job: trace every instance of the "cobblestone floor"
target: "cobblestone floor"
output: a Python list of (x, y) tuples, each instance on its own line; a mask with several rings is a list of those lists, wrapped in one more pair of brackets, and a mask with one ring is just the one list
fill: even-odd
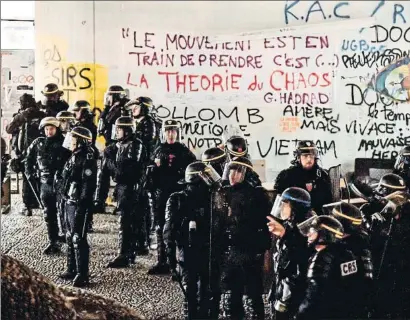
[[(117, 217), (110, 214), (99, 214), (94, 216), (94, 232), (88, 236), (91, 249), (90, 265), (91, 283), (88, 290), (116, 300), (132, 307), (139, 311), (149, 319), (182, 319), (182, 309), (183, 295), (177, 283), (171, 281), (170, 276), (150, 276), (146, 274), (149, 267), (155, 263), (154, 250), (147, 256), (139, 257), (136, 264), (126, 269), (105, 269), (105, 264), (116, 254), (117, 246)], [(32, 217), (26, 217), (18, 214), (22, 206), (21, 195), (12, 195), (12, 208), (10, 213), (1, 215), (1, 246), (2, 252), (18, 259), (58, 284), (69, 285), (69, 283), (59, 279), (57, 275), (65, 271), (65, 254), (66, 246), (63, 245), (61, 255), (48, 256), (41, 254), (47, 243), (46, 229), (42, 217), (41, 210), (34, 210)]]

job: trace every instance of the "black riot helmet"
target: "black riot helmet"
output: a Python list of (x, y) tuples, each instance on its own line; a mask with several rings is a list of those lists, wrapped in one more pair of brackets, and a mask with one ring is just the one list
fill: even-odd
[(353, 205), (349, 203), (344, 202), (340, 202), (334, 205), (330, 215), (337, 219), (343, 226), (344, 232), (348, 233), (352, 233), (361, 228), (362, 222), (363, 221), (362, 216), (360, 209)]
[(70, 131), (73, 126), (75, 122), (75, 117), (73, 113), (69, 111), (61, 111), (56, 115), (56, 119), (60, 122), (60, 127), (63, 133), (66, 133)]
[(405, 191), (407, 188), (404, 179), (400, 176), (396, 174), (390, 173), (385, 175), (380, 179), (380, 180), (378, 185), (375, 190), (376, 193), (380, 196), (384, 197), (397, 191)]
[(313, 141), (309, 140), (301, 140), (303, 141), (298, 141), (298, 143), (296, 149), (293, 154), (295, 158), (292, 162), (292, 164), (300, 164), (300, 158), (305, 155), (309, 155), (314, 157), (316, 163), (319, 158), (319, 155), (317, 147)]
[(21, 110), (25, 110), (31, 107), (36, 107), (36, 102), (33, 96), (33, 95), (25, 93), (19, 98), (19, 102), (21, 106)]
[(199, 161), (195, 161), (187, 166), (185, 172), (185, 176), (184, 183), (189, 184), (196, 184), (203, 183), (203, 180), (200, 175), (206, 168), (206, 166), (203, 162)]
[(87, 147), (91, 145), (92, 141), (92, 134), (90, 130), (84, 127), (80, 126), (76, 126), (69, 132), (67, 134), (65, 138), (62, 146), (72, 151), (76, 150), (77, 149)]
[(64, 93), (63, 91), (59, 90), (57, 84), (53, 83), (48, 83), (41, 92), (45, 97), (44, 105), (45, 104), (47, 104), (51, 102), (57, 102), (59, 99)]
[(141, 118), (149, 114), (150, 113), (150, 109), (152, 106), (152, 100), (148, 100), (149, 98), (144, 97), (140, 97), (138, 98), (130, 101), (126, 104), (124, 108), (128, 112), (135, 118)]
[[(128, 116), (121, 116), (116, 120), (115, 125), (113, 132), (114, 135), (113, 140), (116, 140), (121, 141), (127, 138), (132, 135), (135, 131), (135, 122), (133, 118)], [(123, 135), (119, 136), (118, 128), (123, 130)]]
[[(231, 185), (238, 184), (244, 182), (254, 170), (253, 169), (253, 164), (248, 158), (244, 157), (234, 157), (230, 162), (225, 164), (222, 180), (230, 180)], [(232, 179), (230, 179), (231, 175), (231, 171), (235, 171), (236, 173), (232, 175)]]
[(321, 215), (322, 216), (313, 216), (298, 225), (299, 230), (303, 236), (308, 237), (308, 241), (309, 245), (327, 245), (338, 242), (344, 237), (344, 232), (343, 225), (336, 219), (334, 217)]
[(221, 183), (221, 177), (215, 170), (212, 166), (208, 165), (201, 161), (195, 161), (187, 166), (185, 173), (185, 177), (184, 181), (179, 183), (194, 185), (198, 185), (217, 188), (221, 186), (220, 181)]
[(227, 140), (225, 145), (226, 147), (226, 152), (230, 160), (234, 157), (242, 157), (246, 156), (248, 151), (247, 147), (247, 143), (245, 138), (240, 136), (232, 136)]
[(127, 97), (127, 94), (123, 87), (118, 85), (112, 85), (105, 94), (104, 97), (104, 104), (110, 106), (114, 105), (115, 103), (119, 102)]
[(181, 132), (179, 123), (175, 120), (171, 119), (163, 122), (162, 127), (161, 143), (169, 143), (180, 142), (181, 138)]
[(406, 147), (402, 148), (398, 156), (397, 157), (394, 167), (396, 173), (400, 175), (404, 179), (408, 181), (406, 182), (410, 182), (410, 146), (404, 146)]
[(223, 174), (224, 167), (227, 157), (225, 151), (220, 148), (216, 147), (211, 147), (204, 151), (201, 157), (201, 159), (205, 164), (210, 165), (217, 171), (220, 176), (224, 175)]
[(72, 111), (75, 115), (76, 120), (79, 120), (91, 114), (91, 107), (87, 100), (77, 100), (72, 108)]
[(311, 209), (311, 198), (309, 193), (305, 190), (301, 188), (295, 187), (290, 187), (283, 191), (282, 195), (277, 195), (275, 202), (271, 211), (271, 215), (281, 220), (285, 220), (294, 221), (297, 223), (304, 221), (311, 216), (307, 213), (309, 213)]

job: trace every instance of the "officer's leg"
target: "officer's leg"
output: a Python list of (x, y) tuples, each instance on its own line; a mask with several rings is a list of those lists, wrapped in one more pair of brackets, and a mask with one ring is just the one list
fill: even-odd
[(61, 196), (60, 195), (56, 195), (57, 207), (57, 212), (59, 227), (59, 229), (61, 236), (58, 237), (59, 241), (64, 242), (66, 241), (66, 234), (67, 230), (64, 215), (65, 215), (64, 210), (64, 201), (63, 201)]
[(165, 211), (166, 201), (168, 200), (169, 194), (163, 192), (158, 195), (157, 199), (157, 204), (155, 213), (156, 215), (155, 219), (156, 221), (156, 230), (155, 228), (157, 239), (157, 264), (148, 270), (148, 274), (167, 274), (170, 272), (169, 267), (166, 256), (165, 249), (165, 244), (163, 238), (163, 230), (165, 222)]
[(198, 268), (197, 294), (198, 302), (198, 312), (197, 314), (199, 319), (209, 319), (210, 299), (208, 290), (209, 286), (209, 267), (207, 253), (205, 252), (200, 253), (203, 255), (200, 259), (197, 264)]
[(87, 221), (83, 221), (85, 220), (84, 218), (82, 222), (83, 233), (75, 233), (73, 237), (73, 242), (75, 253), (75, 257), (77, 268), (77, 273), (73, 281), (73, 286), (77, 287), (81, 287), (87, 285), (89, 281), (89, 245), (87, 241)]
[(221, 276), (220, 267), (219, 263), (213, 263), (212, 266), (210, 282), (209, 311), (210, 319), (218, 319), (219, 314), (220, 310), (221, 292), (220, 287)]
[(56, 197), (53, 191), (52, 185), (46, 184), (41, 184), (41, 192), (40, 196), (44, 206), (44, 219), (46, 223), (47, 230), (49, 242), (49, 244), (44, 251), (45, 254), (49, 254), (56, 253), (60, 252), (60, 249), (57, 243), (58, 237), (57, 209), (56, 206)]
[(223, 314), (225, 318), (230, 319), (243, 319), (244, 315), (243, 305), (242, 301), (243, 293), (243, 279), (241, 269), (240, 271), (241, 266), (237, 265), (233, 259), (226, 259), (223, 264), (221, 278), (222, 291), (223, 291), (221, 299), (222, 303)]
[(129, 266), (130, 262), (132, 246), (132, 223), (131, 218), (133, 208), (132, 207), (132, 201), (129, 200), (130, 195), (126, 191), (126, 187), (122, 186), (117, 186), (117, 209), (116, 211), (119, 216), (119, 234), (118, 232), (119, 248), (118, 255), (106, 267), (113, 268), (123, 268)]
[(88, 220), (87, 226), (88, 230), (86, 230), (90, 233), (94, 232), (93, 225), (93, 210), (88, 210), (87, 218)]
[(146, 255), (149, 253), (148, 248), (148, 244), (146, 238), (147, 238), (146, 231), (146, 208), (145, 197), (141, 194), (136, 203), (134, 215), (134, 219), (135, 223), (134, 230), (136, 238), (136, 255)]
[(156, 213), (155, 215), (157, 202), (156, 200), (156, 196), (154, 192), (149, 191), (148, 193), (147, 191), (148, 207), (149, 211), (148, 213), (149, 217), (148, 234), (149, 241), (150, 245), (150, 250), (151, 248), (151, 244), (153, 243), (152, 238), (154, 238), (155, 234), (155, 219)]
[(263, 264), (263, 257), (257, 257), (248, 262), (244, 267), (244, 271), (245, 283), (247, 294), (247, 298), (245, 303), (245, 307), (251, 318), (252, 319), (264, 319), (264, 305), (262, 296), (263, 292), (263, 274), (262, 270)]
[(21, 211), (20, 214), (28, 216), (32, 216), (32, 209), (34, 206), (35, 197), (28, 183), (24, 177), (22, 184), (22, 198), (24, 206)]
[(75, 206), (67, 205), (65, 208), (65, 220), (66, 232), (67, 254), (67, 268), (65, 272), (58, 277), (67, 280), (73, 280), (76, 275), (77, 269), (74, 249), (73, 240), (74, 229), (75, 213)]

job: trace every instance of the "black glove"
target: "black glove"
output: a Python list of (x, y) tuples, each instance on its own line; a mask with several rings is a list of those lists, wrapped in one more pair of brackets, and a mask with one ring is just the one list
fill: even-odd
[(15, 172), (15, 173), (19, 173), (24, 171), (24, 166), (21, 160), (23, 159), (19, 158), (15, 158), (10, 160), (10, 166), (11, 170)]

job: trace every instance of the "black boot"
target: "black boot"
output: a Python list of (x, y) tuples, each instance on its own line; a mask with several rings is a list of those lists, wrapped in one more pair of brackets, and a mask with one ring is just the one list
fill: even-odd
[[(60, 252), (60, 248), (57, 243), (57, 242), (59, 238), (58, 233), (58, 229), (57, 216), (55, 216), (55, 219), (51, 219), (51, 217), (47, 217), (45, 221), (46, 221), (47, 233), (49, 241), (49, 244), (44, 251), (44, 254), (53, 254), (58, 253)], [(46, 215), (46, 212), (44, 212), (44, 215)]]
[(29, 208), (25, 206), (21, 209), (20, 213), (21, 215), (28, 216), (32, 216), (32, 209)]
[(94, 232), (93, 225), (93, 212), (90, 210), (88, 213), (88, 233), (92, 233)]
[(119, 231), (118, 237), (119, 239), (119, 244), (120, 248), (119, 253), (109, 264), (108, 262), (107, 268), (125, 268), (129, 266), (130, 264), (129, 243), (126, 241), (128, 240), (125, 233), (123, 231)]
[(150, 275), (161, 274), (170, 274), (170, 269), (166, 259), (165, 250), (165, 245), (163, 241), (163, 236), (161, 231), (157, 232), (157, 239), (158, 243), (157, 250), (157, 264), (156, 264), (148, 270), (148, 274)]
[(72, 243), (68, 245), (67, 252), (67, 268), (65, 272), (60, 275), (59, 274), (59, 278), (66, 280), (71, 280), (75, 278), (77, 272), (76, 269), (76, 262), (74, 250)]
[(43, 252), (43, 253), (47, 255), (61, 253), (60, 248), (56, 242), (50, 242)]
[(75, 256), (77, 267), (77, 273), (73, 281), (73, 286), (76, 287), (83, 287), (89, 284), (89, 247), (87, 241), (86, 243), (86, 239), (82, 239), (79, 245), (75, 250)]

